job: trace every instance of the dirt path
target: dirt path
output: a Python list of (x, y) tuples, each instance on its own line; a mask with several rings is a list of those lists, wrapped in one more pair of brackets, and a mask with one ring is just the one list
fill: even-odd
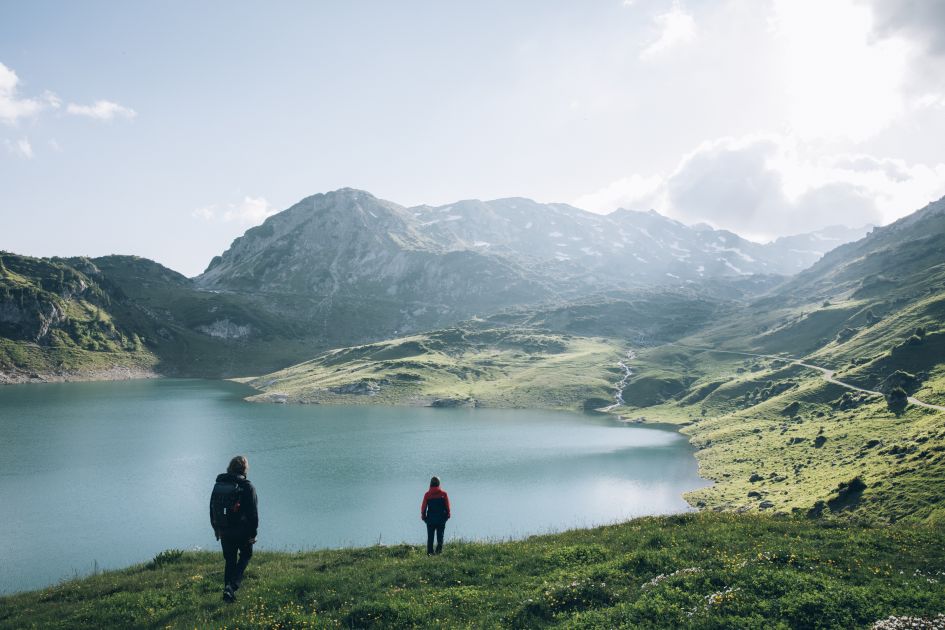
[[(827, 382), (855, 391), (880, 396), (885, 396), (882, 392), (862, 388), (839, 380), (834, 377), (836, 371), (807, 363), (800, 359), (794, 359), (790, 357), (721, 350), (713, 348), (690, 346), (670, 343), (670, 345), (682, 348), (753, 357), (773, 359), (788, 361), (792, 364), (818, 371)], [(938, 411), (945, 412), (945, 406), (936, 405), (922, 401), (914, 397), (908, 397), (908, 402), (917, 406)]]

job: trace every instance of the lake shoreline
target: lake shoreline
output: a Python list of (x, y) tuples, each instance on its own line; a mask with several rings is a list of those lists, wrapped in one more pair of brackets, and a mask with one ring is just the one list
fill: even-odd
[(164, 376), (150, 369), (136, 367), (115, 365), (101, 370), (80, 371), (41, 372), (15, 368), (11, 370), (0, 370), (0, 385), (15, 385), (78, 382), (145, 380), (164, 378)]

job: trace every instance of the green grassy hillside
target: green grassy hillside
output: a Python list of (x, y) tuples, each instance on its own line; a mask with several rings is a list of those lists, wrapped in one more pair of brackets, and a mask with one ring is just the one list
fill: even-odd
[[(835, 370), (835, 379), (889, 395), (898, 387), (928, 403), (941, 404), (945, 396), (945, 332), (939, 329), (945, 309), (945, 293), (934, 293), (883, 310), (876, 302), (854, 299), (810, 306), (803, 312), (776, 310), (766, 315), (777, 323), (758, 332), (757, 317), (733, 316), (728, 323), (666, 346), (641, 350), (633, 364), (634, 375), (622, 393), (627, 406), (615, 411), (627, 417), (679, 424), (699, 448), (700, 472), (717, 483), (688, 497), (695, 505), (740, 510), (798, 511), (831, 515), (870, 514), (889, 519), (945, 519), (945, 414), (911, 405), (900, 409), (881, 395), (864, 395), (824, 381), (819, 372), (781, 360), (747, 356), (739, 352), (783, 355)], [(867, 487), (850, 495), (842, 485), (859, 478)], [(728, 349), (708, 352), (702, 348)]]
[[(912, 406), (897, 414), (882, 397), (858, 394), (824, 381), (817, 372), (781, 361), (675, 347), (642, 351), (634, 365), (639, 374), (623, 393), (630, 404), (615, 411), (628, 418), (677, 424), (699, 449), (700, 473), (716, 483), (686, 496), (695, 506), (741, 511), (795, 512), (803, 515), (833, 517), (867, 515), (892, 521), (901, 519), (945, 521), (945, 414)], [(654, 384), (669, 381), (680, 384), (679, 393), (660, 402)], [(638, 406), (631, 404), (642, 397), (654, 404)], [(848, 490), (855, 478), (866, 487)]]
[[(909, 394), (934, 405), (945, 401), (945, 230), (945, 202), (939, 202), (858, 242), (844, 246), (764, 298), (723, 315), (716, 322), (674, 344), (640, 350), (623, 394), (626, 405), (615, 411), (633, 419), (678, 423), (698, 447), (702, 473), (717, 483), (694, 493), (688, 498), (698, 506), (753, 511), (794, 511), (805, 514), (836, 516), (866, 514), (886, 519), (945, 521), (945, 413), (905, 404)], [(880, 394), (868, 395), (826, 382), (818, 371), (791, 364), (792, 358), (835, 371), (836, 380)]]
[[(354, 316), (349, 327), (327, 327), (296, 316), (304, 307), (283, 298), (200, 290), (189, 279), (150, 260), (132, 256), (58, 259), (33, 258), (4, 252), (0, 254), (0, 378), (7, 380), (75, 379), (156, 373), (179, 376), (212, 377), (246, 376), (285, 367), (336, 344), (371, 336), (369, 326)], [(360, 334), (353, 333), (351, 328), (360, 326)]]
[(470, 324), (465, 326), (371, 344), (329, 351), (301, 364), (245, 382), (265, 392), (250, 399), (257, 401), (357, 404), (460, 405), (574, 409), (602, 407), (611, 403), (621, 351), (613, 341), (516, 327), (496, 328)]
[(87, 273), (88, 269), (83, 260), (74, 266), (57, 259), (36, 259), (0, 252), (0, 382), (38, 378), (42, 375), (53, 378), (94, 377), (121, 373), (129, 375), (147, 374), (158, 360), (135, 331), (124, 326), (113, 317), (111, 296)]
[(113, 298), (111, 308), (116, 319), (128, 328), (137, 332), (158, 359), (156, 368), (161, 374), (215, 378), (247, 375), (284, 367), (324, 349), (327, 342), (320, 327), (312, 327), (288, 314), (282, 313), (272, 305), (264, 309), (253, 295), (198, 290), (189, 279), (147, 259), (125, 256), (110, 256), (92, 260), (99, 272), (101, 284)]
[[(424, 323), (434, 323), (452, 317), (434, 304), (409, 304), (396, 297), (373, 293), (324, 295), (200, 289), (193, 281), (148, 259), (132, 256), (109, 256), (97, 258), (41, 259), (2, 253), (0, 271), (0, 372), (51, 378), (63, 373), (74, 379), (114, 365), (141, 366), (165, 375), (207, 377), (239, 377), (270, 372), (310, 358), (326, 350), (388, 338), (398, 330), (415, 330)], [(724, 302), (692, 289), (666, 291), (618, 291), (577, 300), (554, 300), (476, 318), (464, 326), (478, 328), (516, 327), (528, 330), (540, 329), (556, 334), (633, 339), (673, 339), (694, 331), (714, 317)], [(515, 405), (528, 404), (525, 397)], [(730, 290), (743, 295), (733, 284)]]
[(669, 341), (694, 333), (714, 321), (725, 311), (731, 301), (744, 299), (749, 293), (739, 290), (736, 283), (713, 282), (698, 288), (676, 288), (669, 290), (612, 291), (585, 298), (509, 309), (484, 318), (486, 325), (517, 326), (585, 336), (599, 336), (637, 341)]
[(406, 545), (298, 553), (255, 553), (236, 604), (225, 604), (220, 600), (223, 564), (219, 553), (165, 552), (146, 564), (68, 582), (38, 591), (0, 598), (0, 627), (7, 628), (499, 628), (559, 627), (564, 628), (863, 628), (894, 615), (931, 619), (945, 610), (943, 526), (900, 525), (894, 528), (793, 518), (705, 513), (640, 519), (614, 526), (569, 532), (504, 543), (458, 543), (448, 540), (442, 556), (427, 557), (424, 548)]

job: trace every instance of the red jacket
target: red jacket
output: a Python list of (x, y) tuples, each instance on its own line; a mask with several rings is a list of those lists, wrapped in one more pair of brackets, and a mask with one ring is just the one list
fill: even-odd
[(439, 487), (431, 487), (424, 496), (421, 507), (421, 519), (432, 525), (437, 525), (444, 524), (450, 517), (450, 505), (448, 494)]

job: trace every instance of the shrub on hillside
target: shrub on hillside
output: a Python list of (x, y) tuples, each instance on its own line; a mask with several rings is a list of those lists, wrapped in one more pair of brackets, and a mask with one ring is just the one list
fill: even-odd
[(861, 477), (857, 476), (847, 482), (842, 482), (838, 485), (835, 497), (827, 501), (827, 506), (834, 512), (855, 506), (859, 501), (864, 490), (868, 487)]
[(899, 388), (903, 389), (908, 393), (917, 390), (920, 384), (919, 377), (903, 370), (896, 370), (895, 372), (884, 379), (879, 388), (879, 390), (889, 395), (894, 389)]
[(903, 412), (908, 404), (908, 395), (905, 389), (899, 386), (892, 389), (886, 396), (887, 404), (888, 408), (898, 415)]
[(794, 401), (788, 405), (781, 411), (782, 415), (790, 416), (791, 417), (796, 416), (800, 409), (801, 405), (799, 401)]
[(848, 391), (843, 393), (841, 397), (831, 402), (831, 406), (840, 411), (844, 411), (857, 408), (858, 407), (869, 402), (871, 395), (858, 392), (852, 392)]

